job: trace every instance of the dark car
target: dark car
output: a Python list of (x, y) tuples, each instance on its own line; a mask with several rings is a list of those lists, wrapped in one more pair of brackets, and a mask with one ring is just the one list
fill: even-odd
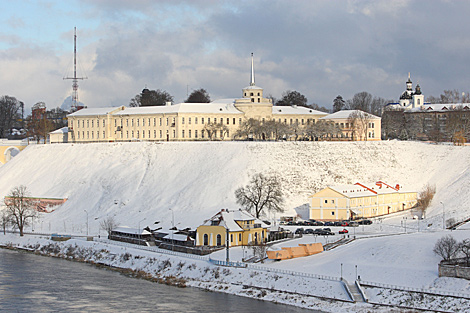
[(342, 226), (342, 222), (340, 221), (335, 221), (334, 224), (334, 226)]
[(307, 228), (309, 229), (305, 229), (304, 234), (313, 234), (314, 233), (313, 229)]
[[(331, 222), (327, 221), (329, 222), (325, 222), (323, 225), (324, 226), (335, 226), (334, 223), (335, 222)], [(318, 225), (321, 226), (322, 226), (322, 225)]]
[(304, 233), (304, 229), (302, 228), (298, 228), (295, 230), (295, 234), (303, 234)]
[(364, 219), (366, 220), (360, 220), (358, 223), (358, 224), (363, 225), (371, 225), (372, 223), (372, 221), (370, 220)]

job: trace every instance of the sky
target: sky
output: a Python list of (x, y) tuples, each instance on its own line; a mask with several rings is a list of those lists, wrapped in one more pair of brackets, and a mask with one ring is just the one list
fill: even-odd
[(351, 99), (355, 93), (366, 91), (375, 96), (396, 101), (404, 89), (410, 71), (414, 87), (418, 82), (425, 96), (437, 96), (447, 89), (457, 89), (461, 92), (469, 92), (470, 77), (465, 64), (470, 64), (470, 24), (467, 20), (470, 9), (470, 1), (410, 0), (348, 0), (283, 0), (223, 1), (132, 0), (56, 0), (18, 1), (0, 0), (0, 95), (12, 96), (25, 103), (27, 110), (41, 100), (50, 109), (60, 106), (72, 92), (72, 81), (62, 79), (73, 76), (73, 31), (77, 27), (78, 78), (87, 77), (79, 82), (79, 101), (90, 107), (126, 106), (144, 88), (165, 90), (173, 96), (176, 103), (183, 102), (192, 90), (205, 88), (213, 99), (242, 97), (242, 89), (250, 83), (250, 53), (254, 53), (256, 85), (264, 88), (264, 93), (279, 99), (286, 90), (295, 90), (305, 95), (309, 102), (331, 108), (334, 98), (340, 94), (344, 99)]

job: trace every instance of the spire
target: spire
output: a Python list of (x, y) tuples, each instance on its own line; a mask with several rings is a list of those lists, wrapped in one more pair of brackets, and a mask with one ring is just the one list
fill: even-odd
[(253, 53), (251, 53), (251, 75), (250, 86), (255, 86), (255, 79), (254, 68)]
[(410, 75), (410, 71), (408, 74), (408, 81), (406, 82), (411, 83)]

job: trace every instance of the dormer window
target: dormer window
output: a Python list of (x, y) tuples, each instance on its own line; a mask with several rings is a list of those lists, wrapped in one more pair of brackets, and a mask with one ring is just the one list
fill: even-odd
[(253, 96), (255, 94), (251, 93), (250, 92), (250, 96)]

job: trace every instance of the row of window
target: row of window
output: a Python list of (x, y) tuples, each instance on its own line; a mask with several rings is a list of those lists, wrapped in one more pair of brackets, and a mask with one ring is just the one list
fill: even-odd
[[(209, 236), (208, 234), (204, 234), (203, 237), (203, 245), (209, 245)], [(220, 234), (217, 234), (216, 239), (216, 244), (217, 246), (221, 246), (222, 244), (222, 238)], [(258, 239), (258, 234), (256, 231), (254, 234), (254, 242), (257, 243), (258, 243), (259, 237)], [(230, 242), (233, 243), (234, 241), (234, 235), (232, 234), (230, 234)], [(242, 242), (242, 234), (240, 233), (237, 235), (239, 236), (238, 241), (241, 242)], [(264, 240), (264, 232), (261, 232), (261, 239)]]

